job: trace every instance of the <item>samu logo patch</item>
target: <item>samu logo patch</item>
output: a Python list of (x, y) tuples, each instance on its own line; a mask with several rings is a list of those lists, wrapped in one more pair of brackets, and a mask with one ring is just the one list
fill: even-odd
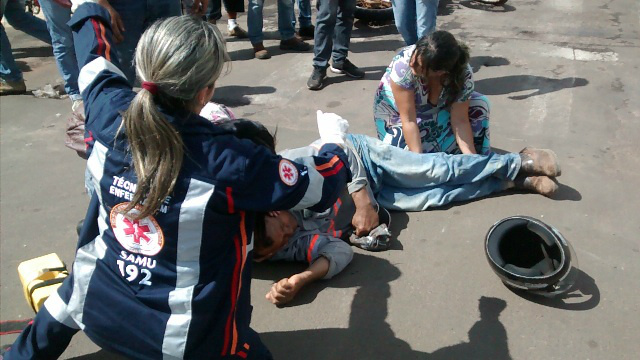
[(129, 211), (126, 217), (122, 212), (129, 204), (129, 202), (124, 202), (113, 207), (110, 213), (110, 220), (113, 231), (117, 240), (126, 250), (130, 252), (147, 256), (153, 256), (159, 253), (163, 247), (164, 243), (164, 238), (162, 230), (154, 217), (152, 216), (137, 220), (133, 220), (133, 217), (141, 213), (141, 207), (138, 205)]
[(279, 174), (281, 179), (286, 185), (291, 186), (296, 185), (299, 175), (298, 171), (291, 161), (285, 159), (281, 159), (279, 166)]

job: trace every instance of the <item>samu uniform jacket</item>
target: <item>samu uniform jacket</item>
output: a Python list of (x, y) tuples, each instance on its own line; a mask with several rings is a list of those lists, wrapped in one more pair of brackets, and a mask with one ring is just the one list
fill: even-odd
[(118, 132), (122, 121), (121, 113), (126, 110), (135, 94), (118, 68), (118, 61), (112, 45), (109, 14), (98, 4), (84, 4), (79, 7), (69, 23), (73, 30), (77, 58), (81, 69), (79, 82), (85, 104), (87, 139), (90, 154), (87, 165), (93, 180), (94, 191), (79, 240), (72, 274), (47, 301), (32, 325), (23, 332), (7, 354), (7, 359), (57, 357), (64, 351), (74, 333), (81, 329), (100, 347), (138, 359), (271, 358), (270, 354), (250, 325), (251, 312), (250, 297), (254, 212), (295, 208), (322, 211), (331, 206), (350, 177), (348, 162), (343, 151), (336, 145), (326, 144), (317, 156), (306, 159), (306, 166), (282, 158), (247, 140), (240, 140), (197, 115), (183, 111), (161, 109), (168, 120), (182, 135), (186, 151), (183, 166), (174, 191), (157, 214), (138, 221), (123, 216), (120, 211), (127, 205), (135, 191), (136, 179), (124, 131)]

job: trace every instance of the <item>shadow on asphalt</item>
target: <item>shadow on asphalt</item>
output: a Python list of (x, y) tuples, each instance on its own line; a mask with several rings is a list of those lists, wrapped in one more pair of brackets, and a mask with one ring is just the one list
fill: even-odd
[[(276, 359), (440, 359), (469, 359), (474, 358), (507, 360), (511, 358), (509, 353), (506, 329), (499, 320), (499, 315), (507, 306), (505, 301), (497, 298), (481, 297), (479, 303), (480, 318), (468, 331), (469, 341), (441, 348), (431, 353), (415, 350), (405, 341), (396, 337), (386, 320), (388, 313), (388, 300), (391, 295), (390, 283), (401, 276), (400, 270), (387, 260), (368, 255), (355, 254), (353, 261), (345, 271), (331, 280), (314, 283), (298, 295), (297, 302), (288, 306), (296, 306), (313, 301), (319, 292), (326, 287), (343, 288), (358, 288), (351, 303), (351, 311), (349, 315), (349, 326), (345, 328), (334, 328), (271, 332), (261, 333), (261, 338), (271, 351)], [(280, 267), (261, 263), (254, 271), (254, 277), (267, 278), (276, 281), (282, 274), (275, 276), (270, 270)], [(438, 324), (424, 324), (432, 328)]]
[(589, 82), (588, 79), (572, 77), (557, 79), (531, 75), (512, 75), (500, 77), (484, 79), (475, 81), (475, 90), (485, 95), (503, 95), (521, 91), (534, 90), (530, 94), (510, 96), (508, 97), (513, 100), (521, 100), (561, 90), (567, 88), (586, 86)]
[(600, 291), (596, 284), (594, 279), (581, 270), (577, 270), (578, 272), (576, 283), (567, 293), (551, 298), (535, 295), (519, 289), (515, 289), (505, 285), (511, 291), (525, 299), (541, 305), (565, 310), (580, 311), (590, 310), (598, 306), (600, 299)]
[[(385, 66), (371, 66), (369, 67), (360, 67), (360, 70), (364, 71), (365, 75), (363, 79), (355, 79), (343, 74), (335, 74), (328, 70), (327, 75), (323, 88), (325, 88), (333, 84), (336, 84), (348, 81), (369, 80), (380, 80), (382, 77), (387, 67)], [(311, 75), (311, 69), (308, 74)]]
[(49, 45), (37, 47), (19, 48), (13, 48), (12, 53), (15, 60), (20, 59), (34, 57), (53, 57), (53, 48)]
[(351, 42), (349, 49), (352, 53), (370, 53), (384, 51), (391, 51), (395, 52), (395, 50), (401, 47), (405, 46), (404, 41), (396, 39), (382, 39), (380, 40), (373, 40), (357, 42)]
[(437, 15), (442, 16), (451, 15), (455, 10), (460, 8), (461, 7), (457, 4), (453, 4), (452, 0), (440, 0), (438, 6), (438, 11)]
[(511, 64), (509, 60), (503, 57), (485, 56), (475, 56), (470, 58), (469, 63), (471, 65), (473, 73), (477, 73), (481, 67), (503, 66)]
[(246, 95), (272, 94), (276, 92), (276, 88), (269, 86), (249, 86), (231, 85), (229, 86), (223, 86), (216, 88), (214, 95), (211, 101), (225, 105), (229, 107), (239, 107), (251, 104), (251, 98)]
[(511, 12), (516, 10), (516, 8), (508, 3), (501, 5), (493, 5), (482, 3), (476, 1), (470, 0), (464, 0), (459, 2), (459, 4), (467, 8), (484, 11), (491, 12), (502, 13)]
[(24, 73), (24, 72), (28, 72), (32, 71), (31, 67), (24, 61), (18, 61), (20, 60), (16, 61), (16, 64), (20, 70)]
[(403, 250), (404, 248), (402, 244), (399, 240), (401, 232), (408, 227), (409, 217), (406, 212), (400, 212), (394, 211), (390, 212), (391, 216), (391, 223), (389, 229), (392, 235), (392, 240), (390, 245), (389, 250)]
[(549, 198), (557, 201), (578, 201), (582, 200), (581, 194), (575, 189), (565, 184), (559, 183), (559, 187), (557, 191)]

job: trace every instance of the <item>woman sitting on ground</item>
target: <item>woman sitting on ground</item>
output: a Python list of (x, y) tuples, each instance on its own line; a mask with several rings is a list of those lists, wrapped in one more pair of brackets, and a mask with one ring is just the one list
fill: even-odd
[(485, 96), (474, 91), (474, 85), (471, 68), (469, 64), (469, 51), (467, 46), (457, 41), (451, 33), (444, 31), (438, 31), (422, 38), (416, 44), (404, 48), (396, 55), (384, 74), (376, 93), (374, 101), (374, 119), (378, 137), (386, 143), (418, 153), (444, 152), (450, 154), (486, 154), (490, 153), (489, 132), (489, 102)]

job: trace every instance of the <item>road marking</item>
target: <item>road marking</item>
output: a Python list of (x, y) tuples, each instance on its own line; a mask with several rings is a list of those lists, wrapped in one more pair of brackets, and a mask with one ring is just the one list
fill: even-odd
[(595, 61), (614, 62), (618, 60), (618, 53), (610, 51), (602, 52), (589, 51), (578, 49), (562, 47), (557, 47), (546, 54), (553, 57), (559, 57), (571, 60), (584, 61)]

